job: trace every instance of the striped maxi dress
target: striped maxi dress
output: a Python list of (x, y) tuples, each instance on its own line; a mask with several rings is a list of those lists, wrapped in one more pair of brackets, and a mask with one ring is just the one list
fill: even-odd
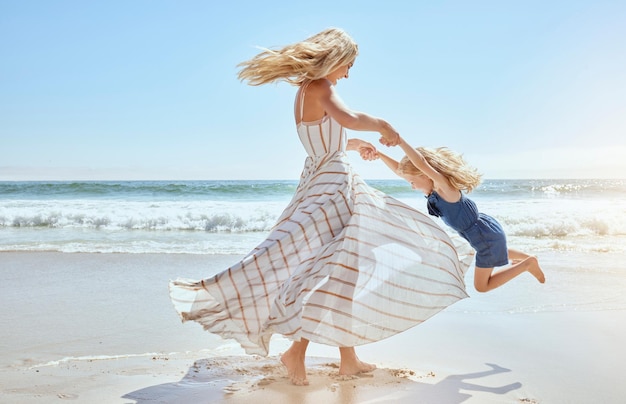
[(295, 341), (305, 338), (314, 342), (340, 347), (358, 346), (387, 338), (419, 324), (448, 306), (466, 297), (464, 275), (472, 258), (472, 249), (458, 237), (453, 241), (445, 231), (427, 216), (399, 201), (367, 185), (352, 169), (346, 154), (346, 130), (337, 122), (327, 115), (322, 121), (298, 124), (298, 134), (308, 156), (295, 194), (266, 239), (244, 257), (241, 261), (210, 278), (199, 280), (180, 279), (170, 282), (170, 298), (183, 321), (197, 321), (206, 331), (237, 340), (248, 354), (268, 355), (270, 337), (276, 333)]

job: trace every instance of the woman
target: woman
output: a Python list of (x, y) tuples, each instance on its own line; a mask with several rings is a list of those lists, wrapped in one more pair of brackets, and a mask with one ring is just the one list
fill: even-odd
[(358, 53), (358, 45), (342, 29), (330, 28), (302, 41), (278, 50), (265, 50), (253, 58), (240, 64), (239, 78), (255, 86), (283, 80), (298, 87), (294, 111), (297, 133), (308, 155), (296, 193), (266, 239), (238, 263), (213, 277), (199, 281), (179, 280), (170, 283), (170, 292), (175, 307), (183, 319), (197, 321), (207, 330), (238, 341), (249, 354), (267, 355), (271, 334), (279, 333), (292, 340), (294, 344), (280, 357), (295, 385), (306, 385), (305, 352), (310, 341), (339, 347), (341, 357), (339, 374), (350, 375), (373, 370), (376, 366), (359, 361), (353, 347), (387, 338), (420, 323), (445, 307), (467, 296), (463, 278), (468, 263), (462, 264), (448, 235), (425, 215), (367, 185), (353, 172), (346, 155), (346, 150), (357, 150), (367, 159), (371, 144), (353, 139), (347, 140), (346, 129), (379, 132), (382, 145), (393, 146), (399, 142), (399, 135), (389, 123), (382, 119), (349, 109), (341, 100), (336, 90), (337, 81), (347, 77)]

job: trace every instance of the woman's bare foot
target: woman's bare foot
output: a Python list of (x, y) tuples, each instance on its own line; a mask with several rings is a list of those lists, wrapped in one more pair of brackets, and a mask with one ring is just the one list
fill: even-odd
[(354, 348), (350, 347), (351, 348), (340, 348), (341, 364), (340, 362), (339, 374), (342, 375), (357, 375), (357, 374), (370, 372), (376, 369), (376, 365), (363, 362), (357, 357)]
[(282, 354), (280, 360), (287, 369), (292, 384), (300, 386), (305, 386), (309, 384), (306, 373), (305, 358), (306, 348), (308, 344), (308, 341), (304, 342), (300, 341), (301, 342), (294, 342), (290, 348), (286, 352)]
[(538, 261), (536, 257), (532, 256), (528, 258), (528, 262), (529, 266), (527, 270), (541, 283), (545, 283), (545, 276), (538, 263)]
[(356, 362), (346, 363), (343, 361), (341, 362), (339, 372), (340, 375), (355, 375), (370, 372), (376, 369), (376, 365), (367, 363), (357, 360)]

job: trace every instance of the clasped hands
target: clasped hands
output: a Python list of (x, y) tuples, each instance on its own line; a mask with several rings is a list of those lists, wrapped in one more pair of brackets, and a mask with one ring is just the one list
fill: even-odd
[[(365, 160), (370, 161), (378, 159), (379, 157), (377, 149), (370, 143), (362, 140), (361, 139), (357, 148), (357, 149), (362, 159)], [(380, 143), (387, 147), (396, 146), (400, 144), (400, 137), (398, 133), (394, 132), (391, 137), (391, 139), (382, 136), (379, 140)]]
[(385, 146), (389, 147), (394, 146), (396, 146), (400, 144), (400, 136), (397, 132), (393, 131), (390, 133), (381, 135), (379, 142)]

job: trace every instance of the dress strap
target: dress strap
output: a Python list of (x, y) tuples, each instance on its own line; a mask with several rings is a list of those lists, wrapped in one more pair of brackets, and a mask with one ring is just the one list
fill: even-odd
[(301, 88), (299, 96), (300, 111), (299, 112), (299, 122), (302, 122), (303, 117), (304, 99), (305, 92), (307, 87), (310, 83), (311, 81), (309, 80), (307, 81), (301, 85)]

